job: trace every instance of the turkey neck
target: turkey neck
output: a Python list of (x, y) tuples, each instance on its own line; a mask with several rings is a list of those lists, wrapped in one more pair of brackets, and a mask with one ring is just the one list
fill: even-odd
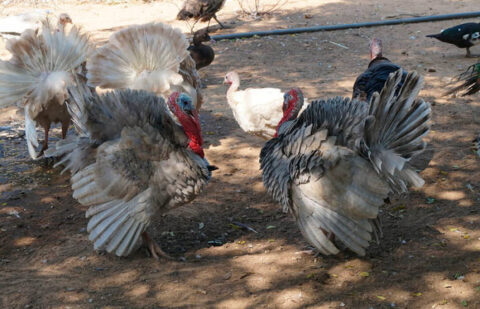
[(238, 90), (240, 83), (241, 82), (237, 79), (233, 80), (230, 86), (227, 91), (227, 96), (228, 102), (231, 107), (235, 105), (236, 102), (234, 102), (233, 97), (234, 93)]

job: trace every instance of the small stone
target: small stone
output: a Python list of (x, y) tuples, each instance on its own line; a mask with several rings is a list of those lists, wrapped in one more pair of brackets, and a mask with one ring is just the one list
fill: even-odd
[(89, 303), (93, 303), (93, 299), (91, 298), (89, 299), (88, 300)]
[(200, 259), (203, 257), (199, 254), (198, 254), (196, 255), (195, 256), (196, 259)]

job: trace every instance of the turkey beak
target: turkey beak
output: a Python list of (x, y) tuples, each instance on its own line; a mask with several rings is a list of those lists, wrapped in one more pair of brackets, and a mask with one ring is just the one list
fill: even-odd
[(220, 169), (219, 168), (213, 165), (208, 165), (207, 167), (208, 171), (212, 171)]

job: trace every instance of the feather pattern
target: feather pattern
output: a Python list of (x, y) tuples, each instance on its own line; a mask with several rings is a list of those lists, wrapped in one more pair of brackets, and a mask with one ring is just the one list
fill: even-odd
[[(89, 238), (94, 244), (95, 249), (104, 249), (119, 256), (126, 256), (137, 246), (141, 234), (150, 224), (154, 213), (167, 211), (190, 201), (203, 190), (210, 177), (206, 160), (197, 155), (187, 147), (189, 141), (182, 128), (170, 114), (163, 99), (151, 93), (134, 90), (117, 90), (101, 96), (91, 92), (80, 93), (78, 88), (70, 88), (71, 96), (75, 98), (71, 108), (73, 120), (83, 134), (58, 143), (56, 149), (48, 151), (52, 156), (65, 155), (58, 164), (62, 164), (72, 172), (71, 180), (74, 197), (82, 204), (89, 207), (86, 216), (90, 219), (88, 225)], [(72, 111), (84, 111), (78, 113)]]
[(377, 235), (378, 224), (377, 219), (379, 208), (390, 192), (403, 190), (407, 184), (420, 185), (424, 182), (408, 165), (408, 161), (425, 147), (422, 138), (428, 131), (428, 120), (430, 116), (429, 104), (415, 99), (422, 84), (421, 78), (414, 72), (407, 75), (403, 86), (398, 92), (397, 88), (403, 73), (399, 71), (391, 75), (381, 93), (374, 94), (371, 103), (339, 97), (312, 102), (304, 112), (291, 122), (287, 128), (276, 138), (269, 140), (262, 149), (260, 159), (264, 185), (273, 198), (282, 205), (284, 210), (292, 212), (304, 237), (323, 254), (336, 254), (339, 250), (326, 234), (332, 234), (350, 249), (360, 255), (364, 255), (372, 234)]
[(150, 91), (165, 97), (174, 91), (185, 91), (194, 99), (194, 103), (201, 100), (197, 99), (197, 95), (200, 96), (199, 89), (199, 78), (195, 68), (195, 64), (186, 48), (190, 45), (181, 31), (168, 25), (160, 23), (148, 23), (150, 24), (132, 26), (114, 33), (109, 39), (108, 43), (96, 51), (87, 65), (87, 78), (92, 86), (115, 89), (134, 89)]
[[(38, 156), (36, 149), (38, 142), (35, 127), (40, 124), (46, 131), (46, 137), (51, 123), (62, 122), (62, 130), (66, 132), (70, 119), (67, 109), (64, 103), (68, 98), (67, 87), (74, 84), (74, 76), (85, 60), (90, 48), (87, 35), (83, 34), (78, 27), (74, 26), (68, 31), (58, 30), (47, 20), (43, 24), (41, 31), (27, 30), (22, 34), (20, 38), (7, 41), (6, 47), (12, 55), (11, 59), (7, 61), (0, 61), (0, 108), (17, 103), (23, 104), (25, 111), (25, 122), (26, 136), (29, 154), (35, 160)], [(43, 151), (47, 146), (48, 140), (44, 140)]]

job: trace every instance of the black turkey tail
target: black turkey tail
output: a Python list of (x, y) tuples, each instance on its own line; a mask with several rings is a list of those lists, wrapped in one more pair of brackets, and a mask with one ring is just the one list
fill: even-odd
[(419, 187), (423, 185), (424, 181), (410, 166), (408, 162), (414, 156), (422, 152), (427, 145), (422, 139), (429, 131), (430, 127), (429, 122), (431, 111), (430, 104), (416, 98), (423, 85), (423, 78), (415, 72), (409, 72), (397, 96), (396, 90), (402, 78), (403, 70), (391, 73), (380, 94), (375, 92), (370, 102), (369, 116), (366, 121), (364, 134), (365, 148), (362, 153), (369, 158), (373, 166), (378, 173), (387, 179), (393, 189), (398, 192), (406, 192), (409, 184)]
[(466, 96), (474, 94), (480, 91), (480, 62), (467, 68), (467, 70), (456, 77), (452, 81), (449, 85), (454, 87), (448, 90), (442, 95), (446, 96), (454, 94), (461, 93), (461, 96)]

